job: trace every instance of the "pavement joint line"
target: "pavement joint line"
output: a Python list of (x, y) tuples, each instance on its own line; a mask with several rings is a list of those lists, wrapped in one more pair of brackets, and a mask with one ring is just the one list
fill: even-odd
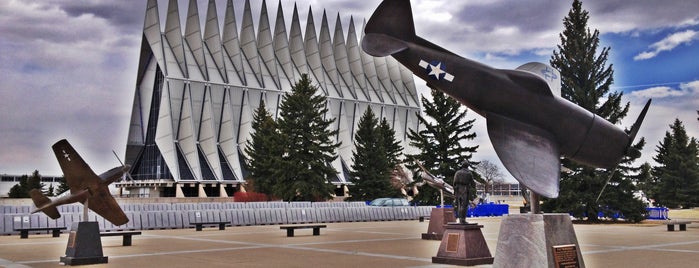
[(409, 260), (425, 262), (431, 263), (433, 259), (429, 258), (422, 258), (410, 256), (405, 256), (385, 254), (375, 253), (370, 253), (358, 251), (335, 250), (333, 249), (312, 248), (308, 247), (289, 247), (288, 245), (284, 247), (295, 249), (306, 250), (322, 252), (331, 253), (343, 254), (348, 255), (355, 255), (373, 257), (387, 258), (405, 260)]
[(417, 239), (414, 237), (405, 237), (403, 238), (394, 238), (374, 239), (352, 240), (335, 241), (315, 242), (304, 243), (290, 244), (286, 244), (289, 246), (295, 246), (316, 245), (325, 245), (336, 244), (353, 243), (372, 242), (391, 241), (406, 240), (410, 240)]
[[(609, 247), (609, 249), (589, 251), (582, 252), (583, 255), (595, 254), (617, 252), (621, 251), (642, 250), (667, 251), (676, 251), (673, 249), (664, 249), (661, 247), (678, 246), (695, 244), (699, 243), (699, 241), (688, 241), (682, 242), (659, 244), (627, 247), (628, 246), (615, 246), (593, 245), (580, 245), (583, 246), (596, 246)], [(697, 251), (689, 251), (692, 252), (699, 252)]]
[[(295, 244), (278, 245), (274, 244), (267, 244), (225, 240), (218, 240), (187, 237), (152, 235), (148, 236), (155, 238), (167, 238), (199, 241), (208, 242), (214, 242), (230, 244), (237, 244), (248, 245), (243, 247), (235, 247), (211, 249), (174, 251), (151, 253), (120, 255), (112, 255), (108, 258), (124, 258), (143, 257), (169, 255), (213, 252), (231, 251), (266, 248), (282, 248), (298, 250), (303, 250), (320, 252), (373, 257), (418, 261), (431, 263), (432, 259), (407, 256), (364, 252), (358, 251), (352, 251), (328, 249), (308, 247), (307, 246), (313, 245), (351, 243), (390, 241), (412, 239), (416, 239), (412, 237), (407, 238), (372, 239), (360, 240), (350, 240), (327, 242), (318, 242)], [(36, 260), (32, 261), (25, 261), (15, 262), (18, 264), (27, 264), (53, 262), (57, 260)]]

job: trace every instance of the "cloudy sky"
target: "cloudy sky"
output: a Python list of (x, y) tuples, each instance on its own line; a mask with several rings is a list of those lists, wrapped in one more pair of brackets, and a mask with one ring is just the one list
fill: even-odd
[[(9, 0), (0, 2), (0, 174), (27, 174), (37, 169), (44, 175), (61, 175), (60, 169), (50, 149), (51, 144), (66, 137), (98, 173), (119, 164), (110, 149), (123, 157), (133, 98), (146, 2), (139, 0), (123, 1), (101, 0)], [(675, 118), (682, 120), (691, 137), (699, 137), (699, 124), (696, 111), (699, 105), (699, 1), (685, 0), (658, 1), (654, 0), (586, 0), (582, 7), (590, 12), (589, 28), (600, 30), (601, 46), (612, 47), (608, 64), (613, 64), (615, 81), (613, 89), (624, 92), (625, 99), (632, 106), (623, 126), (631, 126), (647, 98), (653, 98), (653, 104), (639, 134), (648, 140), (642, 160), (652, 162), (656, 147)], [(436, 0), (412, 0), (417, 34), (456, 53), (498, 68), (513, 68), (530, 61), (547, 62), (560, 40), (558, 36), (563, 29), (562, 21), (571, 7), (572, 1), (536, 0), (519, 1), (505, 0), (476, 0), (458, 1)], [(357, 22), (368, 18), (380, 1), (334, 0), (298, 0), (297, 4), (303, 21), (312, 5), (317, 27), (324, 8), (328, 13), (332, 30), (339, 10), (345, 29), (352, 14)], [(477, 120), (475, 131), (480, 149), (474, 158), (499, 163), (488, 140), (483, 119), (472, 113)], [(288, 27), (294, 2), (282, 0)], [(267, 1), (270, 18), (275, 18), (278, 1)], [(243, 0), (234, 0), (239, 24), (242, 17)], [(253, 13), (258, 15), (262, 1), (252, 0)], [(207, 0), (198, 0), (200, 14), (205, 14)], [(216, 0), (221, 19), (226, 0)], [(159, 0), (162, 20), (168, 1)], [(180, 11), (185, 12), (188, 0), (180, 0)], [(427, 92), (421, 81), (417, 80), (423, 92)]]

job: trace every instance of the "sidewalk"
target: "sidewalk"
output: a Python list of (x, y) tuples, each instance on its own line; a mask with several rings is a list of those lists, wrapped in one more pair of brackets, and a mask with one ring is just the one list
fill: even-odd
[[(133, 246), (121, 247), (121, 237), (102, 237), (104, 255), (109, 256), (109, 263), (96, 266), (103, 267), (326, 267), (351, 267), (356, 268), (379, 267), (453, 267), (446, 265), (431, 264), (431, 257), (435, 255), (440, 241), (421, 240), (419, 235), (427, 230), (428, 222), (408, 221), (344, 223), (329, 223), (327, 228), (321, 229), (321, 236), (312, 236), (310, 229), (296, 230), (296, 237), (286, 237), (286, 231), (278, 229), (280, 225), (236, 227), (228, 227), (224, 232), (215, 228), (205, 228), (201, 233), (192, 229), (143, 231), (143, 235), (133, 237)], [(586, 267), (696, 267), (699, 260), (699, 223), (689, 224), (686, 232), (667, 232), (665, 225), (650, 224), (632, 225), (621, 224), (603, 225), (574, 225)], [(0, 237), (0, 266), (11, 267), (59, 267), (58, 258), (64, 255), (68, 235), (63, 233), (59, 239), (45, 234), (31, 234), (28, 239), (20, 239), (18, 235)], [(483, 232), (492, 255), (494, 255), (499, 229), (500, 217), (468, 219), (483, 225)]]

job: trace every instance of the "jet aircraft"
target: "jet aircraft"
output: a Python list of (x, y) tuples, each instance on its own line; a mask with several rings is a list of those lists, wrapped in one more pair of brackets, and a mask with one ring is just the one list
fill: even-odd
[(98, 176), (91, 169), (74, 149), (66, 139), (57, 142), (52, 147), (64, 175), (66, 182), (70, 189), (70, 193), (63, 197), (58, 198), (52, 201), (47, 197), (38, 189), (34, 189), (30, 191), (30, 195), (37, 209), (31, 213), (35, 213), (41, 211), (51, 218), (56, 219), (61, 216), (56, 207), (60, 205), (78, 202), (85, 204), (87, 202), (87, 207), (115, 225), (121, 225), (126, 224), (129, 220), (114, 198), (110, 194), (108, 187), (111, 183), (119, 179), (131, 168), (127, 165), (116, 167), (105, 172)]
[(650, 99), (630, 131), (625, 131), (602, 118), (565, 99), (560, 96), (561, 80), (559, 72), (545, 63), (527, 63), (513, 70), (498, 69), (461, 57), (416, 35), (411, 7), (409, 0), (384, 0), (377, 8), (367, 23), (361, 45), (364, 51), (373, 56), (381, 57), (390, 55), (420, 78), (426, 81), (429, 87), (441, 91), (454, 98), (486, 119), (488, 134), (496, 153), (508, 171), (522, 184), (534, 192), (550, 198), (558, 197), (561, 166), (560, 157), (566, 157), (580, 163), (599, 168), (614, 169), (625, 155), (641, 154), (631, 146), (650, 104)]

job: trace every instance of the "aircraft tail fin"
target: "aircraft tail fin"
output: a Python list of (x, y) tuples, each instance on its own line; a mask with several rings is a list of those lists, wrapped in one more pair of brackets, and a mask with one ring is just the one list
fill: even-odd
[(401, 40), (409, 40), (416, 36), (410, 1), (408, 0), (384, 0), (377, 8), (370, 18), (365, 28), (365, 34), (375, 33), (388, 35)]
[(390, 55), (401, 51), (407, 49), (407, 45), (403, 40), (412, 40), (416, 38), (415, 30), (411, 7), (409, 0), (384, 0), (377, 8), (370, 18), (364, 29), (365, 35), (362, 40), (362, 47), (364, 51), (373, 56), (381, 57)]
[(52, 204), (51, 200), (47, 197), (38, 189), (32, 189), (29, 193), (37, 209), (32, 212), (33, 213), (40, 211), (44, 212), (48, 216), (52, 219), (57, 219), (61, 216), (56, 207), (56, 205)]

